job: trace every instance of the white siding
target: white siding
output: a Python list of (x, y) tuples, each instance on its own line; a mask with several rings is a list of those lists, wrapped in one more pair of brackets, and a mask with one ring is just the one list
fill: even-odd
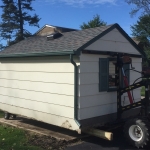
[[(132, 64), (135, 69), (136, 70), (141, 71), (142, 69), (142, 59), (140, 58), (132, 58)], [(134, 71), (130, 71), (130, 84), (133, 84), (136, 79), (142, 76), (141, 75), (141, 74)], [(141, 98), (141, 92), (140, 94), (141, 88), (137, 88), (136, 90), (133, 90), (133, 95), (135, 100), (134, 101), (136, 102), (140, 100)], [(128, 105), (129, 104), (129, 100), (127, 96), (127, 93), (126, 93), (122, 95), (122, 104), (124, 105)], [(136, 81), (138, 82), (141, 80)]]
[[(79, 81), (79, 98), (78, 96), (79, 104), (79, 111), (78, 115), (80, 120), (89, 118), (96, 117), (113, 113), (117, 112), (117, 103), (116, 105), (117, 100), (117, 96), (116, 92), (99, 92), (99, 58), (107, 58), (111, 56), (100, 55), (86, 54), (81, 54), (80, 59)], [(133, 67), (138, 70), (140, 71), (141, 69), (141, 63), (142, 59), (140, 58), (132, 58)], [(140, 74), (138, 74), (135, 72), (130, 72), (130, 83), (134, 83), (133, 82), (134, 79), (135, 81), (136, 77), (140, 77)], [(134, 89), (134, 95), (135, 101), (141, 100), (140, 99), (140, 89), (136, 89), (135, 91)], [(122, 97), (122, 104), (126, 105), (128, 101), (126, 97), (126, 95), (125, 93)]]
[(12, 113), (17, 114), (21, 114), (30, 118), (38, 120), (44, 122), (55, 125), (62, 127), (69, 128), (67, 129), (75, 130), (79, 128), (75, 122), (73, 118), (60, 117), (60, 116), (50, 114), (41, 112), (28, 109), (23, 108), (10, 105), (6, 104), (0, 103), (0, 108), (5, 111), (8, 110)]
[[(71, 64), (69, 56), (61, 56), (59, 57), (54, 57), (22, 58), (0, 59), (0, 109), (10, 112), (10, 113), (19, 114), (49, 123), (60, 126), (67, 121), (69, 121), (71, 125), (73, 130), (78, 128), (74, 120), (74, 66)], [(77, 58), (76, 60), (77, 64), (79, 62)]]
[(104, 52), (106, 51), (119, 52), (133, 54), (140, 54), (129, 42), (117, 29), (115, 29), (105, 35), (95, 42), (93, 43), (89, 46), (85, 48), (85, 50), (89, 50), (104, 51)]

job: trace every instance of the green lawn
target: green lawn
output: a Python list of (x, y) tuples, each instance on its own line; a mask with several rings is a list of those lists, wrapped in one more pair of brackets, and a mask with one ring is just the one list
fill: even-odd
[(33, 146), (32, 146), (28, 144), (28, 140), (26, 134), (24, 130), (8, 126), (4, 125), (0, 125), (0, 150), (43, 150), (37, 147)]
[(3, 118), (4, 116), (4, 112), (0, 110), (0, 118)]
[[(16, 128), (5, 125), (0, 124), (0, 150), (41, 150), (43, 149), (33, 146), (29, 145), (28, 142), (28, 136), (30, 135), (27, 136), (25, 131), (21, 129)], [(0, 118), (4, 117), (4, 112), (0, 110)]]
[(141, 90), (141, 96), (145, 96), (145, 87), (143, 86)]

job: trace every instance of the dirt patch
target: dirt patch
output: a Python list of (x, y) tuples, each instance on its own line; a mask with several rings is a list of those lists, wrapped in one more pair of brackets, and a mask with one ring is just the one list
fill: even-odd
[(43, 149), (44, 150), (62, 150), (66, 149), (66, 147), (82, 143), (81, 142), (80, 138), (81, 139), (88, 136), (84, 135), (80, 135), (76, 133), (78, 132), (71, 131), (63, 128), (61, 128), (48, 124), (38, 121), (26, 118), (20, 116), (15, 119), (13, 119), (5, 120), (4, 118), (0, 118), (0, 124), (3, 124), (8, 126), (12, 126), (15, 128), (20, 128), (26, 131), (25, 132), (25, 133), (28, 140), (27, 144), (39, 147)]
[(31, 146), (32, 145), (40, 147), (43, 149), (48, 150), (62, 150), (66, 149), (67, 146), (69, 146), (81, 143), (81, 140), (79, 139), (74, 140), (70, 141), (63, 140), (59, 140), (53, 137), (43, 135), (35, 134), (34, 135), (31, 133), (27, 133), (26, 136), (27, 134), (28, 142)]

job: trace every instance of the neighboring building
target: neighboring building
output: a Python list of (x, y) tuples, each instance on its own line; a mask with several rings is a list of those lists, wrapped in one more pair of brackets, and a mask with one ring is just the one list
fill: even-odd
[(37, 31), (34, 35), (43, 36), (44, 36), (54, 33), (58, 32), (61, 33), (73, 31), (76, 31), (78, 29), (74, 29), (62, 27), (49, 25), (44, 25), (42, 28)]
[(149, 45), (145, 43), (147, 42), (144, 43), (139, 40), (135, 37), (133, 37), (132, 40), (138, 45), (140, 49), (144, 51), (144, 47), (148, 46)]
[[(132, 65), (139, 71), (141, 71), (142, 55), (143, 52), (124, 31), (118, 24), (113, 24), (115, 25), (104, 26), (77, 31), (58, 33), (49, 35), (55, 31), (43, 31), (48, 28), (46, 27), (37, 32), (37, 35), (49, 34), (46, 36), (33, 36), (11, 46), (0, 52), (0, 109), (13, 114), (19, 114), (48, 123), (73, 130), (79, 130), (84, 127), (96, 125), (103, 125), (111, 121), (116, 120), (117, 112), (117, 96), (116, 87), (114, 83), (115, 72), (116, 56), (118, 54), (124, 54), (129, 55), (132, 59)], [(129, 75), (129, 80), (131, 84), (142, 75), (132, 70)], [(140, 88), (133, 91), (134, 99), (135, 102), (141, 100)], [(122, 94), (122, 105), (127, 105), (129, 102), (127, 94)], [(133, 114), (129, 112), (129, 116)]]

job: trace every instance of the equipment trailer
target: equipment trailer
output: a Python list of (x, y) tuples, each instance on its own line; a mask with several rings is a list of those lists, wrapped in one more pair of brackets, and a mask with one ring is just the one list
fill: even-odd
[[(117, 56), (116, 71), (116, 75), (117, 95), (117, 121), (120, 122), (122, 121), (121, 114), (126, 111), (132, 109), (139, 107), (141, 107), (141, 110), (138, 116), (130, 118), (125, 120), (124, 130), (125, 136), (129, 143), (139, 148), (139, 147), (143, 147), (148, 144), (150, 139), (149, 135), (150, 129), (150, 115), (150, 104), (149, 95), (150, 75), (150, 70), (140, 72), (136, 70), (132, 67), (132, 61), (130, 57), (126, 56), (122, 57), (118, 54)], [(124, 64), (131, 64), (131, 69), (127, 69), (130, 70), (135, 71), (141, 73), (142, 75), (143, 76), (135, 80), (133, 84), (129, 85), (125, 73), (128, 70), (124, 70), (123, 67)], [(143, 86), (145, 87), (145, 98), (141, 99), (142, 100), (138, 102), (134, 102), (133, 97), (133, 90)], [(121, 103), (121, 96), (127, 92), (130, 103), (130, 104), (126, 106), (122, 106)], [(120, 86), (121, 77), (120, 73), (122, 72), (122, 73), (125, 86), (126, 87), (122, 88)], [(139, 79), (143, 79), (141, 81), (137, 82)], [(132, 92), (132, 96), (131, 94)]]

